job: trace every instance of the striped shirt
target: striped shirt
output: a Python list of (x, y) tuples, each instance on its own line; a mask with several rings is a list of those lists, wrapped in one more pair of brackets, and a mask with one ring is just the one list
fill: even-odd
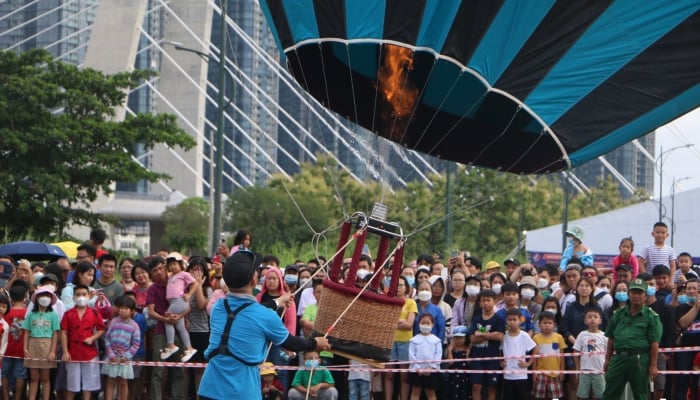
[(654, 243), (650, 243), (640, 251), (639, 257), (645, 260), (647, 271), (651, 271), (654, 266), (661, 264), (671, 268), (670, 262), (675, 261), (677, 257), (674, 250), (671, 246), (665, 245), (662, 247), (657, 247)]
[(139, 349), (141, 340), (141, 335), (139, 326), (133, 319), (123, 320), (118, 316), (110, 321), (108, 330), (105, 335), (105, 357), (107, 361), (113, 358), (118, 358), (125, 357), (128, 361), (132, 359)]

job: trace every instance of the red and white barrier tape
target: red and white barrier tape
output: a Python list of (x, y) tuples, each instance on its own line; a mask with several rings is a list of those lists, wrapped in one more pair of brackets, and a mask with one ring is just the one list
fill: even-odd
[[(397, 372), (410, 372), (410, 368), (391, 368), (391, 366), (397, 366), (410, 365), (410, 361), (404, 362), (391, 362), (383, 363), (387, 368), (357, 368), (357, 366), (341, 365), (324, 367), (332, 371), (363, 371), (392, 373)], [(168, 361), (128, 361), (133, 366), (156, 367), (172, 367), (205, 368), (209, 363), (182, 362)], [(485, 370), (463, 369), (442, 369), (439, 373), (476, 373), (499, 374), (542, 374), (542, 371), (524, 370)], [(421, 363), (436, 363), (441, 364), (458, 362), (481, 361), (498, 361), (512, 359), (522, 359), (524, 356), (502, 357), (476, 357), (459, 359), (421, 360)], [(591, 355), (604, 355), (606, 352), (589, 352), (585, 353), (562, 353), (551, 355), (537, 355), (527, 356), (524, 358), (565, 357)], [(700, 352), (700, 346), (691, 346), (689, 347), (665, 348), (659, 349), (659, 353), (694, 352)], [(568, 370), (564, 371), (547, 371), (548, 374), (604, 374), (599, 371), (575, 370)], [(700, 370), (681, 371), (676, 369), (667, 371), (658, 371), (659, 374), (674, 375), (695, 375), (700, 374)], [(288, 370), (292, 371), (309, 369), (304, 367), (275, 365), (276, 370)], [(108, 361), (67, 361), (74, 363), (114, 364)], [(28, 359), (23, 357), (4, 356), (7, 358)], [(33, 360), (48, 361), (45, 359), (31, 359)], [(53, 360), (60, 363), (65, 361), (59, 360)]]

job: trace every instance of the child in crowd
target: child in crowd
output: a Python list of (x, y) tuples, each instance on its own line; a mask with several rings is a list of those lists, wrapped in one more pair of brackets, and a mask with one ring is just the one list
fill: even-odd
[(136, 303), (132, 298), (127, 296), (121, 296), (115, 299), (115, 305), (118, 310), (118, 316), (111, 320), (105, 338), (105, 361), (110, 362), (102, 366), (102, 374), (107, 376), (104, 399), (113, 399), (115, 385), (118, 385), (118, 400), (128, 400), (128, 380), (134, 378), (133, 368), (130, 363), (140, 347), (141, 335), (139, 325), (132, 319), (132, 315), (135, 311)]
[(66, 312), (61, 321), (61, 344), (63, 351), (62, 359), (65, 363), (67, 380), (65, 398), (69, 400), (73, 399), (76, 392), (83, 392), (82, 400), (90, 400), (93, 391), (99, 391), (101, 387), (99, 366), (97, 362), (99, 358), (98, 350), (96, 345), (97, 341), (105, 332), (105, 326), (101, 316), (93, 309), (88, 307), (89, 289), (86, 285), (76, 285), (73, 289), (75, 306)]
[(669, 235), (667, 225), (662, 222), (658, 222), (653, 225), (653, 230), (651, 234), (655, 241), (649, 244), (643, 248), (641, 252), (638, 256), (640, 272), (647, 272), (647, 270), (660, 264), (668, 267), (670, 271), (670, 275), (674, 276), (676, 269), (676, 264), (677, 258), (674, 249), (670, 246), (665, 244), (665, 241)]
[[(9, 331), (9, 326), (4, 317), (11, 308), (10, 299), (6, 295), (0, 294), (0, 361), (5, 354), (7, 347), (8, 343)], [(0, 386), (2, 383), (0, 380)]]
[[(496, 313), (495, 307), (497, 295), (493, 290), (482, 290), (480, 300), (481, 314), (474, 315), (469, 331), (472, 332), (470, 339), (472, 345), (470, 354), (471, 358), (488, 357), (498, 357), (500, 353), (500, 348), (505, 330), (505, 320)], [(472, 384), (472, 400), (481, 400), (482, 386), (487, 385), (487, 400), (495, 400), (499, 380), (497, 374), (481, 373), (471, 374)], [(473, 370), (495, 370), (499, 368), (499, 360), (485, 360), (483, 361), (472, 361), (471, 366)]]
[(15, 380), (15, 398), (20, 399), (24, 397), (25, 382), (28, 376), (27, 371), (24, 365), (24, 353), (23, 349), (24, 337), (24, 331), (22, 328), (26, 315), (27, 311), (25, 307), (25, 302), (27, 290), (26, 286), (20, 284), (16, 284), (11, 287), (9, 291), (10, 299), (12, 304), (9, 310), (3, 317), (7, 324), (9, 333), (7, 341), (7, 347), (2, 360), (2, 390), (4, 399), (9, 399), (9, 388), (11, 380)]
[[(456, 370), (464, 370), (468, 369), (468, 363), (464, 360), (468, 358), (470, 347), (468, 339), (468, 330), (466, 326), (460, 325), (453, 328), (451, 341), (446, 350), (446, 357), (449, 362), (449, 368)], [(469, 398), (471, 391), (469, 384), (469, 375), (466, 373), (450, 373), (447, 377), (448, 381), (447, 394), (446, 398), (450, 400), (461, 400)], [(450, 361), (448, 360), (461, 360), (463, 361)]]
[(324, 400), (336, 400), (338, 397), (338, 392), (334, 386), (335, 383), (331, 374), (326, 368), (320, 367), (320, 357), (318, 353), (314, 351), (307, 351), (305, 354), (305, 369), (301, 369), (297, 371), (292, 382), (292, 387), (289, 391), (288, 396), (288, 400), (301, 400), (307, 398), (307, 390), (309, 399)]
[(4, 295), (0, 294), (0, 358), (4, 356), (8, 342), (9, 330), (9, 325), (5, 319), (5, 317), (12, 308), (10, 298)]
[[(185, 262), (179, 253), (170, 253), (167, 257), (167, 267), (171, 274), (168, 279), (166, 291), (166, 297), (170, 305), (168, 309), (168, 313), (179, 314), (186, 312), (189, 306), (189, 300), (194, 294), (199, 284), (189, 273), (185, 271)], [(175, 344), (175, 332), (176, 328), (185, 348), (185, 350), (182, 356), (182, 361), (185, 362), (192, 358), (197, 351), (191, 344), (189, 333), (185, 325), (185, 318), (180, 318), (175, 324), (165, 323), (167, 346), (160, 354), (161, 360), (166, 360), (180, 349)]]
[(277, 373), (272, 362), (266, 362), (262, 364), (260, 373), (261, 377), (261, 384), (262, 400), (282, 400), (283, 398), (284, 390), (281, 382), (276, 377)]
[(436, 400), (436, 390), (439, 384), (439, 375), (440, 363), (438, 360), (442, 360), (442, 344), (440, 338), (432, 334), (433, 326), (435, 322), (433, 315), (428, 313), (420, 314), (418, 322), (420, 333), (416, 335), (410, 340), (409, 347), (410, 372), (409, 381), (412, 385), (411, 400), (420, 400), (421, 391), (425, 391), (428, 400)]
[(678, 255), (677, 260), (677, 264), (678, 268), (672, 278), (673, 284), (677, 285), (682, 281), (681, 276), (685, 277), (687, 273), (696, 277), (694, 278), (699, 278), (698, 274), (692, 269), (693, 264), (692, 257), (688, 252), (683, 252)]
[[(133, 361), (144, 361), (146, 352), (146, 335), (148, 331), (147, 321), (144, 315), (138, 311), (137, 294), (132, 291), (128, 291), (123, 295), (132, 298), (137, 305), (136, 311), (132, 313), (132, 319), (136, 322), (139, 327), (140, 333), (140, 344), (139, 349), (133, 357)], [(129, 380), (128, 389), (130, 394), (129, 398), (141, 398), (144, 391), (144, 385), (143, 366), (133, 366), (134, 380)], [(132, 395), (131, 393), (136, 394), (136, 396)]]
[[(504, 335), (502, 344), (504, 360), (501, 362), (501, 366), (507, 371), (525, 370), (533, 363), (534, 359), (526, 357), (529, 352), (535, 355), (538, 353), (536, 344), (532, 339), (529, 334), (521, 330), (521, 322), (522, 316), (519, 308), (511, 308), (506, 311), (506, 319), (507, 331)], [(507, 372), (504, 374), (503, 399), (518, 399), (529, 400), (527, 373), (521, 372)]]
[(619, 244), (619, 255), (613, 258), (611, 273), (615, 282), (617, 278), (617, 269), (619, 265), (624, 264), (629, 265), (631, 268), (632, 278), (636, 277), (639, 273), (639, 262), (637, 258), (633, 253), (634, 249), (634, 242), (631, 237), (624, 237)]
[(588, 329), (579, 333), (574, 344), (573, 349), (581, 355), (575, 357), (576, 366), (576, 370), (583, 371), (593, 371), (600, 372), (600, 374), (580, 374), (577, 395), (578, 399), (601, 399), (605, 388), (605, 378), (603, 374), (604, 370), (605, 352), (607, 347), (608, 339), (599, 328), (603, 317), (598, 309), (592, 308), (586, 311), (584, 319)]
[(514, 309), (519, 310), (522, 316), (521, 320), (520, 329), (531, 335), (533, 334), (534, 328), (531, 318), (531, 316), (527, 309), (521, 308), (519, 302), (520, 294), (520, 290), (517, 284), (512, 282), (507, 282), (502, 286), (502, 290), (504, 298), (504, 308), (497, 311), (497, 315), (506, 321), (507, 310)]
[(370, 400), (370, 383), (371, 375), (368, 365), (354, 360), (350, 360), (350, 370), (348, 374), (348, 391), (350, 400)]
[(549, 312), (546, 311), (541, 313), (539, 317), (540, 333), (535, 335), (532, 340), (538, 345), (538, 354), (550, 356), (535, 359), (534, 370), (543, 372), (533, 375), (532, 392), (532, 396), (537, 399), (551, 399), (563, 397), (563, 390), (562, 383), (564, 375), (552, 371), (563, 371), (565, 368), (565, 359), (560, 355), (566, 346), (564, 339), (559, 333), (554, 332), (555, 320), (555, 316)]
[(24, 339), (24, 345), (25, 367), (29, 370), (30, 379), (28, 399), (36, 399), (40, 383), (42, 388), (41, 395), (42, 400), (49, 400), (51, 387), (50, 382), (50, 370), (57, 367), (56, 358), (56, 350), (60, 325), (58, 315), (51, 307), (58, 300), (51, 286), (42, 286), (37, 289), (32, 296), (31, 300), (34, 305), (32, 312), (28, 313), (23, 323), (23, 328), (26, 332)]

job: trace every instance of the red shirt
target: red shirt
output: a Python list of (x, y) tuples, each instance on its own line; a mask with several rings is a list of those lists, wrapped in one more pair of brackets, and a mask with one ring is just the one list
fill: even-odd
[(75, 307), (65, 312), (61, 322), (61, 330), (66, 331), (68, 339), (67, 347), (72, 360), (77, 361), (90, 361), (98, 356), (97, 341), (90, 345), (85, 344), (83, 340), (94, 335), (96, 331), (105, 330), (105, 326), (101, 316), (93, 309), (87, 307), (81, 319), (78, 314), (78, 309)]
[(27, 308), (19, 308), (13, 307), (4, 317), (9, 326), (8, 342), (5, 354), (5, 356), (24, 358), (23, 342), (24, 338), (24, 331), (22, 327), (27, 312)]

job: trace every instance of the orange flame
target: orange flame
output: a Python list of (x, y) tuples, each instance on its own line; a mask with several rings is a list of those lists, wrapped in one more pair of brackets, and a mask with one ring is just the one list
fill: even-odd
[(419, 93), (417, 88), (408, 79), (408, 74), (413, 68), (413, 63), (412, 50), (407, 48), (388, 44), (384, 46), (385, 55), (383, 64), (379, 70), (378, 75), (378, 87), (384, 98), (391, 108), (391, 116), (395, 118), (401, 118), (410, 115), (416, 103)]

